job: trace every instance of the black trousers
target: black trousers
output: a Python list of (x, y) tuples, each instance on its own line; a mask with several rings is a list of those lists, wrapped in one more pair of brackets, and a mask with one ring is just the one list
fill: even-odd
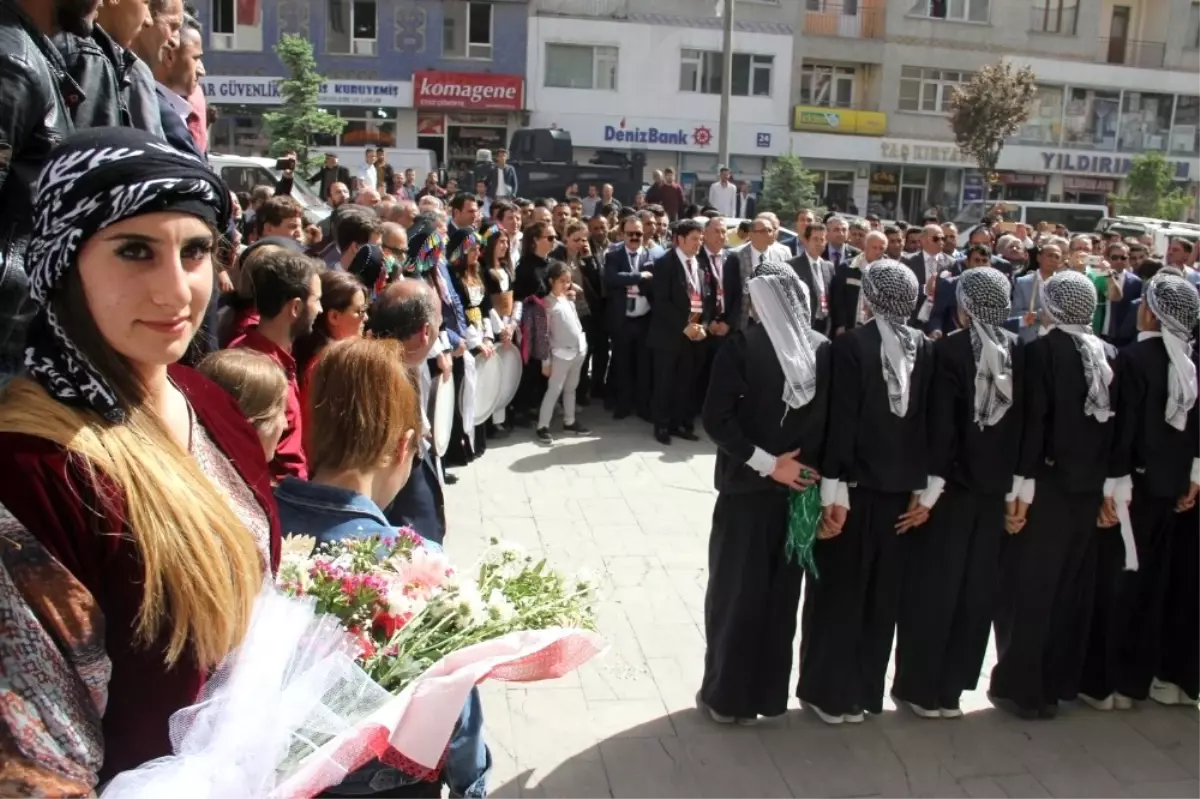
[(593, 313), (581, 320), (588, 348), (577, 391), (577, 397), (603, 398), (605, 394), (609, 361), (609, 336), (603, 318)]
[[(463, 466), (470, 462), (475, 456), (468, 440), (464, 426), (464, 422), (458, 400), (465, 377), (464, 357), (472, 357), (469, 352), (462, 357), (452, 358), (452, 373), (455, 383), (454, 411), (451, 436), (451, 441), (446, 451), (444, 459), (447, 466)], [(438, 380), (438, 375), (434, 374), (433, 379)]]
[(702, 385), (709, 349), (707, 340), (693, 342), (680, 335), (680, 340), (654, 349), (653, 421), (656, 428), (667, 429), (691, 429), (702, 405), (706, 386)]
[(1163, 608), (1168, 576), (1171, 537), (1175, 521), (1174, 507), (1176, 500), (1151, 497), (1137, 488), (1142, 479), (1135, 476), (1135, 491), (1129, 508), (1138, 560), (1137, 571), (1124, 571), (1125, 548), (1118, 527), (1096, 529), (1096, 584), (1091, 629), (1080, 687), (1081, 693), (1101, 700), (1116, 692), (1133, 699), (1146, 699), (1160, 657)]
[(797, 697), (834, 716), (864, 711), (881, 714), (885, 680), (893, 643), (902, 578), (902, 538), (896, 534), (895, 523), (906, 509), (911, 495), (854, 487), (850, 488), (850, 510), (842, 533), (832, 539), (818, 540), (813, 550), (817, 575), (809, 580), (802, 616), (802, 637)]
[(646, 314), (640, 317), (625, 317), (613, 337), (612, 347), (611, 383), (616, 395), (615, 410), (619, 413), (628, 413), (636, 410), (640, 415), (650, 416), (652, 373), (651, 351), (647, 344), (650, 315)]
[(705, 600), (706, 665), (700, 694), (703, 702), (719, 714), (740, 718), (777, 715), (786, 711), (796, 623), (804, 570), (785, 556), (788, 521), (788, 491), (761, 491), (743, 494), (720, 494), (715, 503), (708, 555), (709, 577)]
[(1164, 617), (1162, 633), (1162, 651), (1155, 677), (1180, 687), (1189, 697), (1200, 697), (1200, 536), (1198, 532), (1198, 506), (1176, 516), (1171, 536), (1167, 594), (1164, 606)]
[(1004, 539), (1004, 495), (979, 494), (958, 486), (948, 486), (931, 512), (927, 524), (904, 533), (905, 567), (897, 631), (896, 670), (892, 694), (925, 709), (956, 708), (962, 692), (976, 688), (990, 634), (999, 570), (1000, 549)]
[(1001, 558), (1000, 598), (994, 615), (998, 661), (991, 674), (990, 693), (1011, 701), (1025, 711), (1036, 712), (1077, 697), (1090, 626), (1095, 579), (1096, 520), (1102, 501), (1102, 492), (1071, 492), (1064, 489), (1055, 473), (1037, 478), (1035, 501), (1029, 509), (1025, 528), (1017, 535), (1007, 536)]

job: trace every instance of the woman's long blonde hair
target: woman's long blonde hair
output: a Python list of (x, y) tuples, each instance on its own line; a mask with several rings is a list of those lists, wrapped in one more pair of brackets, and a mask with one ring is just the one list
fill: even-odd
[[(50, 397), (40, 385), (24, 377), (13, 380), (0, 396), (0, 431), (34, 436), (60, 444), (89, 475), (100, 474), (119, 489), (118, 501), (144, 568), (143, 598), (135, 626), (139, 642), (148, 646), (166, 635), (166, 665), (174, 665), (189, 648), (200, 668), (211, 669), (242, 640), (266, 571), (254, 539), (218, 488), (142, 402), (144, 395), (131, 364), (108, 346), (89, 315), (76, 270), (55, 302), (57, 314), (72, 341), (111, 382), (127, 409), (126, 422), (114, 425), (92, 411), (70, 407)], [(97, 494), (99, 504), (115, 499)], [(122, 536), (121, 530), (99, 532)]]

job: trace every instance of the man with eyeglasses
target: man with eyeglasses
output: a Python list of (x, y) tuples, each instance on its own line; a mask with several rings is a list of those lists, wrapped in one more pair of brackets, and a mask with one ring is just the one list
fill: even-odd
[(649, 421), (652, 378), (650, 352), (647, 346), (650, 317), (649, 295), (652, 287), (652, 263), (644, 247), (644, 229), (636, 216), (630, 216), (622, 224), (623, 244), (608, 251), (605, 257), (603, 278), (609, 294), (607, 306), (609, 332), (612, 338), (612, 354), (610, 391), (613, 395), (615, 419), (627, 418), (636, 409), (639, 415)]
[(1051, 237), (1039, 247), (1037, 258), (1038, 268), (1018, 277), (1014, 283), (1011, 315), (1005, 326), (1016, 333), (1022, 341), (1027, 343), (1036, 339), (1040, 327), (1038, 315), (1044, 304), (1042, 299), (1044, 283), (1063, 267), (1063, 252), (1067, 246), (1066, 240), (1059, 237)]
[(924, 291), (920, 292), (910, 320), (912, 326), (923, 329), (930, 318), (936, 278), (945, 270), (952, 266), (952, 260), (942, 252), (946, 235), (939, 224), (928, 224), (921, 231), (921, 251), (906, 257), (901, 261), (913, 271)]
[(1137, 302), (1141, 300), (1143, 283), (1131, 267), (1130, 248), (1120, 241), (1108, 243), (1105, 250), (1109, 272), (1108, 279), (1110, 287), (1115, 285), (1103, 302), (1105, 310), (1103, 322), (1098, 332), (1104, 340), (1118, 347), (1131, 343), (1137, 336)]
[(407, 252), (407, 230), (397, 222), (384, 222), (381, 227), (381, 246), (385, 256), (390, 256), (401, 262), (405, 260)]
[[(565, 222), (559, 233), (562, 242), (550, 253), (549, 261), (561, 260), (570, 267), (576, 310), (587, 341), (587, 348), (576, 392), (577, 405), (589, 406), (591, 398), (602, 398), (608, 365), (609, 340), (605, 325), (605, 311), (601, 294), (601, 270), (597, 259), (590, 250), (587, 227), (581, 222), (570, 220)], [(566, 204), (559, 204), (555, 210), (566, 208)]]
[(792, 257), (787, 247), (776, 242), (776, 228), (770, 218), (760, 215), (752, 221), (748, 244), (737, 251), (739, 276), (739, 290), (735, 296), (727, 298), (727, 317), (734, 330), (745, 330), (749, 321), (750, 304), (745, 293), (747, 283), (755, 273), (759, 265), (765, 261), (788, 263)]

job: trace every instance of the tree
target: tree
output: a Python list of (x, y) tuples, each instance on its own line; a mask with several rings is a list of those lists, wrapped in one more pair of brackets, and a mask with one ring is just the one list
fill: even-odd
[(989, 186), (997, 181), (996, 168), (1005, 141), (1017, 133), (1030, 116), (1037, 98), (1036, 76), (1030, 67), (1025, 66), (1015, 69), (1011, 63), (1002, 61), (984, 67), (965, 83), (955, 89), (951, 99), (950, 123), (960, 150), (975, 161)]
[(782, 225), (788, 225), (792, 223), (801, 209), (819, 210), (817, 205), (818, 201), (814, 174), (803, 168), (801, 159), (794, 155), (789, 154), (777, 157), (764, 174), (763, 188), (759, 193), (756, 207), (759, 212), (771, 211), (780, 218)]
[(347, 122), (318, 107), (318, 99), (323, 79), (317, 72), (311, 43), (300, 35), (285, 34), (273, 49), (287, 70), (288, 76), (280, 81), (279, 88), (281, 110), (263, 114), (264, 129), (270, 140), (269, 154), (276, 157), (295, 151), (300, 169), (310, 167), (308, 152), (311, 137), (315, 134), (338, 135)]
[(1112, 197), (1116, 213), (1175, 221), (1180, 220), (1190, 206), (1191, 200), (1175, 182), (1175, 172), (1171, 163), (1159, 152), (1148, 152), (1134, 157), (1127, 179), (1128, 192), (1124, 195)]

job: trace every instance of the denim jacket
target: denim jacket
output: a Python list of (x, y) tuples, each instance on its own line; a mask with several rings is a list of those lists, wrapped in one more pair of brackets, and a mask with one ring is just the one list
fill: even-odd
[[(370, 498), (349, 489), (313, 483), (288, 476), (275, 489), (282, 534), (313, 535), (321, 544), (350, 537), (385, 536), (394, 535), (399, 529), (388, 522), (383, 513)], [(483, 722), (481, 701), (477, 689), (472, 689), (451, 738), (441, 777), (454, 797), (486, 797), (487, 779), (492, 763), (482, 732)], [(376, 760), (346, 777), (338, 786), (327, 790), (331, 795), (359, 796), (394, 790), (417, 781), (413, 778)], [(440, 551), (440, 545), (427, 540), (425, 546)]]

